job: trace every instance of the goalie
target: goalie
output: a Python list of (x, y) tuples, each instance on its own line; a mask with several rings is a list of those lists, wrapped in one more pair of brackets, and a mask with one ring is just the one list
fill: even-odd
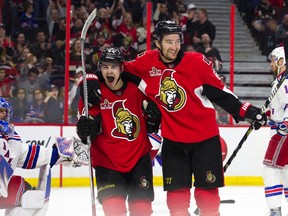
[[(11, 117), (13, 112), (11, 107), (7, 101), (0, 97), (0, 209), (5, 209), (5, 216), (44, 216), (48, 209), (48, 203), (50, 194), (51, 178), (51, 167), (56, 164), (62, 163), (67, 166), (72, 166), (74, 167), (88, 164), (88, 155), (85, 146), (78, 140), (74, 138), (64, 138), (62, 137), (56, 138), (56, 145), (51, 148), (46, 148), (42, 146), (28, 145), (21, 142), (21, 139), (14, 129), (14, 127), (10, 122)], [(16, 168), (31, 169), (40, 168), (37, 188), (33, 189), (31, 185), (21, 176), (13, 175)]]

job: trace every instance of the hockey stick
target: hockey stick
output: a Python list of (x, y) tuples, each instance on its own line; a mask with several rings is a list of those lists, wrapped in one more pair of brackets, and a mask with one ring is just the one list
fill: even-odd
[[(234, 204), (235, 202), (235, 200), (231, 199), (227, 199), (229, 200), (222, 200), (221, 199), (220, 204)], [(199, 215), (199, 209), (197, 208), (194, 212), (195, 215)]]
[[(85, 112), (85, 115), (88, 119), (88, 98), (87, 85), (86, 76), (85, 61), (84, 46), (87, 32), (89, 27), (96, 16), (97, 14), (97, 9), (94, 9), (88, 17), (82, 29), (81, 34), (80, 41), (81, 39), (81, 56), (83, 73), (82, 78), (83, 76), (83, 90), (84, 96), (83, 96)], [(88, 154), (89, 152), (89, 174), (90, 186), (92, 210), (92, 216), (96, 216), (96, 208), (95, 195), (94, 184), (93, 169), (92, 167), (90, 153), (91, 155), (90, 149), (91, 143), (90, 136), (87, 136), (87, 144), (89, 149)]]
[[(266, 112), (268, 108), (269, 105), (283, 83), (287, 78), (288, 76), (288, 72), (287, 67), (285, 73), (284, 71), (280, 79), (275, 87), (270, 94), (268, 98), (265, 102), (263, 107), (261, 108), (261, 112), (262, 114)], [(223, 169), (225, 173), (227, 169), (230, 165), (233, 160), (236, 156), (239, 151), (242, 147), (243, 144), (247, 139), (250, 134), (253, 130), (253, 124), (251, 124), (242, 138), (236, 148), (231, 155), (226, 163), (223, 168)], [(288, 59), (288, 35), (286, 35), (283, 39), (285, 53), (285, 57), (286, 63), (287, 65)], [(194, 214), (198, 215), (199, 213), (199, 209), (197, 208), (194, 212)], [(220, 201), (220, 203), (224, 203), (222, 202)]]

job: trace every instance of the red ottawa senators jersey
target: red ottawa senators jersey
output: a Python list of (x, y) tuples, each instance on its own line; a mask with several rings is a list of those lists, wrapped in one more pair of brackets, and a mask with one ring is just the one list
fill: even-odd
[[(179, 63), (175, 65), (165, 65), (160, 59), (160, 53), (156, 50), (151, 50), (143, 53), (139, 54), (135, 60), (124, 63), (124, 73), (130, 72), (142, 79), (139, 85), (140, 90), (145, 93), (148, 97), (156, 102), (162, 114), (161, 127), (161, 133), (163, 137), (178, 142), (189, 143), (200, 142), (206, 140), (219, 134), (214, 107), (208, 98), (203, 94), (204, 90), (213, 96), (213, 100), (221, 99), (225, 99), (225, 106), (230, 107), (230, 113), (234, 110), (239, 101), (236, 95), (235, 95), (223, 85), (219, 76), (212, 68), (212, 63), (200, 53), (194, 52), (185, 52)], [(226, 102), (228, 97), (229, 103)], [(232, 110), (231, 104), (234, 106)]]
[[(152, 147), (147, 134), (146, 128), (146, 124), (142, 110), (142, 102), (145, 96), (137, 87), (134, 83), (127, 83), (126, 89), (124, 91), (121, 96), (118, 95), (111, 91), (104, 83), (100, 83), (100, 87), (102, 95), (100, 106), (92, 106), (89, 110), (90, 115), (95, 116), (101, 113), (102, 119), (102, 133), (98, 135), (91, 145), (91, 149), (92, 167), (100, 166), (121, 172), (127, 172), (131, 171), (141, 157), (150, 151), (151, 147)], [(79, 111), (83, 110), (84, 106), (82, 100), (79, 100)]]

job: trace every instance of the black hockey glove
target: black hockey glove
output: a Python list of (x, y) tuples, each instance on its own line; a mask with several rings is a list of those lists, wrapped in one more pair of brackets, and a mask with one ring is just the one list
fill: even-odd
[[(101, 95), (100, 87), (99, 82), (97, 75), (93, 74), (87, 74), (86, 81), (87, 85), (87, 89), (88, 103), (90, 106), (93, 105), (97, 105), (100, 103)], [(84, 99), (83, 81), (83, 80), (81, 78), (83, 77), (81, 77), (80, 80), (79, 85), (80, 95), (82, 99), (83, 101)]]
[(90, 140), (93, 141), (96, 137), (97, 135), (101, 133), (101, 125), (102, 119), (100, 113), (99, 115), (95, 117), (89, 116), (89, 118), (88, 118), (85, 116), (81, 116), (76, 125), (77, 127), (77, 133), (79, 137), (84, 144), (87, 144), (87, 136), (90, 136)]
[(261, 126), (265, 126), (267, 122), (267, 117), (265, 113), (262, 114), (261, 111), (261, 109), (252, 105), (250, 106), (249, 106), (245, 114), (245, 119), (246, 117), (251, 124), (252, 124), (253, 128), (253, 129), (257, 130), (260, 129)]
[(145, 116), (147, 128), (147, 133), (151, 134), (152, 133), (156, 133), (158, 132), (161, 121), (161, 117), (162, 117), (161, 113), (159, 109), (154, 101), (149, 101), (149, 103), (146, 103), (148, 102), (144, 100), (143, 103), (143, 108)]

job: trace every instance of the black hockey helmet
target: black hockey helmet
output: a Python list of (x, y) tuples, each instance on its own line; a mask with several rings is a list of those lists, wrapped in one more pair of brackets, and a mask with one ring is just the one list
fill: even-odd
[(99, 59), (99, 63), (104, 62), (115, 62), (120, 64), (124, 62), (125, 60), (125, 59), (122, 53), (118, 48), (108, 47), (109, 48), (105, 48), (103, 52), (101, 54)]
[(165, 21), (160, 21), (156, 24), (155, 29), (153, 33), (153, 38), (156, 40), (161, 41), (164, 35), (172, 33), (178, 33), (180, 35), (181, 43), (183, 42), (183, 34), (181, 30), (181, 28), (176, 22), (169, 20), (163, 20)]

